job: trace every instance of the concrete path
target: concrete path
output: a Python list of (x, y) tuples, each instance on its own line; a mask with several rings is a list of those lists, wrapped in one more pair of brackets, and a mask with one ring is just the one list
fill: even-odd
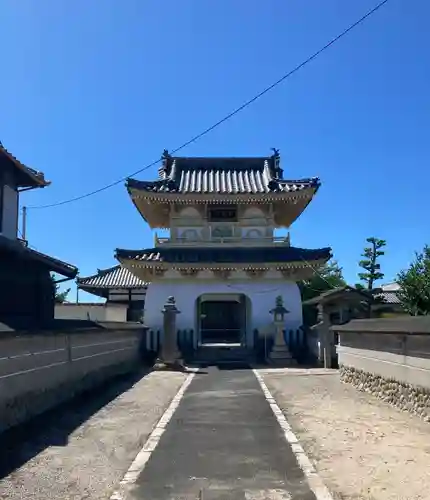
[(209, 368), (207, 373), (199, 373), (195, 375), (152, 455), (129, 493), (131, 499), (142, 500), (315, 500), (293, 452), (252, 370), (220, 370), (216, 368)]

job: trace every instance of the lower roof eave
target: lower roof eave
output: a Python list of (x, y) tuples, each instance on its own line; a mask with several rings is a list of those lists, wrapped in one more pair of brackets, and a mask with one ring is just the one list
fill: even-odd
[(308, 269), (313, 272), (326, 263), (328, 259), (322, 259), (304, 262), (300, 261), (288, 262), (277, 262), (255, 263), (250, 262), (246, 263), (242, 262), (222, 263), (223, 262), (200, 263), (187, 262), (177, 263), (173, 263), (158, 261), (147, 262), (124, 258), (118, 258), (122, 265), (131, 271), (136, 270), (149, 270), (153, 269), (174, 270), (190, 269), (203, 270), (262, 270), (286, 270), (299, 271)]

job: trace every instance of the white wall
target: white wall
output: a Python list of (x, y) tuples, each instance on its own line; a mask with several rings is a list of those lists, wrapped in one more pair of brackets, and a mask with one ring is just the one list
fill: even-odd
[(6, 185), (3, 188), (3, 200), (2, 229), (1, 233), (5, 236), (11, 239), (15, 239), (17, 237), (18, 219), (18, 195), (17, 191)]
[(179, 282), (173, 280), (150, 283), (146, 294), (145, 309), (145, 325), (154, 330), (162, 330), (162, 315), (161, 310), (169, 296), (174, 296), (177, 306), (181, 313), (177, 315), (177, 329), (193, 329), (196, 333), (196, 300), (200, 295), (210, 293), (244, 294), (251, 300), (251, 320), (247, 330), (247, 344), (251, 347), (253, 343), (253, 331), (256, 327), (262, 334), (267, 330), (271, 330), (273, 322), (273, 316), (269, 311), (275, 307), (276, 297), (280, 295), (284, 298), (284, 305), (290, 312), (286, 316), (285, 329), (296, 329), (302, 326), (302, 308), (299, 288), (296, 283), (282, 280), (260, 281), (255, 280), (219, 282), (213, 281), (199, 282), (195, 280), (187, 282), (184, 278)]
[(387, 379), (392, 379), (418, 386), (426, 387), (430, 389), (430, 358), (402, 355), (382, 351), (356, 348), (339, 345), (337, 348), (339, 364), (343, 365), (381, 376)]
[(80, 304), (55, 304), (55, 319), (75, 319), (97, 321), (114, 321), (125, 322), (127, 318), (127, 304), (87, 304), (84, 303)]

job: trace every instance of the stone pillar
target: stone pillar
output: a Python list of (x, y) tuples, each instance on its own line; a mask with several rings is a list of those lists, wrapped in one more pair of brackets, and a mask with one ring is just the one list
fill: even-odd
[(167, 300), (161, 312), (163, 313), (163, 332), (161, 348), (161, 354), (160, 358), (157, 362), (158, 365), (164, 365), (164, 367), (175, 367), (182, 366), (182, 362), (180, 353), (178, 349), (177, 340), (176, 319), (176, 315), (180, 313), (176, 306), (174, 297), (170, 296)]
[(321, 345), (321, 348), (324, 365), (325, 368), (332, 368), (332, 350), (334, 334), (329, 328), (330, 324), (329, 316), (325, 310), (323, 305), (319, 303), (318, 308), (318, 317), (319, 321), (317, 329)]

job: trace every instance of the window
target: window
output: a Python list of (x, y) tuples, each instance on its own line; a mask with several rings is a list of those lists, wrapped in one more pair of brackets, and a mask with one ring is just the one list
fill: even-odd
[(209, 207), (208, 212), (208, 220), (212, 222), (237, 222), (237, 206), (225, 206), (223, 207)]
[(221, 238), (232, 237), (233, 235), (233, 229), (231, 226), (227, 225), (226, 226), (220, 225), (222, 226), (216, 226), (212, 228), (212, 237), (215, 238)]
[(198, 234), (197, 230), (193, 229), (187, 229), (181, 233), (181, 239), (184, 240), (190, 241), (194, 241), (198, 240)]

